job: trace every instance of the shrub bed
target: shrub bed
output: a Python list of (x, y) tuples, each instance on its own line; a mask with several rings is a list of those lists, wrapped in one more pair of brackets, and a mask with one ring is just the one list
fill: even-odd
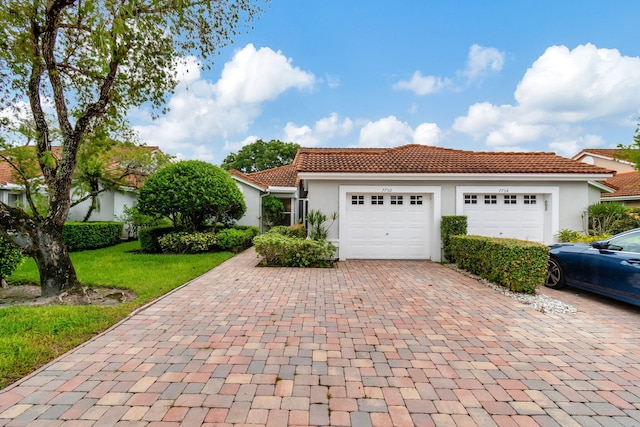
[(512, 291), (530, 294), (535, 293), (537, 287), (544, 284), (547, 269), (548, 249), (545, 245), (538, 243), (513, 239), (492, 238), (479, 236), (465, 236), (457, 235), (451, 237), (451, 251), (458, 267), (487, 279), (492, 282), (505, 286)]
[(285, 226), (277, 226), (273, 227), (268, 231), (271, 233), (275, 233), (290, 237), (302, 238), (303, 239), (307, 237), (307, 229), (301, 224), (295, 224), (297, 225)]
[(115, 245), (121, 243), (123, 228), (123, 223), (117, 222), (66, 222), (63, 227), (62, 236), (69, 252), (101, 248)]
[(258, 227), (234, 227), (219, 231), (216, 236), (217, 245), (221, 250), (225, 250), (237, 253), (251, 246), (253, 238), (257, 236), (259, 232)]
[(274, 232), (270, 232), (254, 237), (253, 242), (257, 253), (263, 257), (260, 265), (269, 266), (296, 267), (325, 267), (332, 266), (334, 262), (335, 246), (329, 242), (312, 240), (290, 237)]

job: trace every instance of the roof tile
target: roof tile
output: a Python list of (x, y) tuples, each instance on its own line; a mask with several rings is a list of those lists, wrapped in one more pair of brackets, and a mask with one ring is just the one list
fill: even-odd
[(331, 148), (301, 148), (294, 162), (297, 172), (334, 173), (414, 173), (437, 174), (610, 174), (614, 171), (569, 159), (547, 152), (476, 152), (412, 144), (389, 149)]
[(632, 197), (636, 196), (640, 198), (640, 172), (638, 171), (631, 172), (619, 173), (605, 181), (605, 185), (609, 186), (615, 189), (616, 191), (612, 193), (602, 193), (602, 198), (627, 197)]

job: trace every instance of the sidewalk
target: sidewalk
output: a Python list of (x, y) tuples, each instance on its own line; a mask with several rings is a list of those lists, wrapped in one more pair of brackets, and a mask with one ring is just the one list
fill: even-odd
[(640, 426), (640, 311), (635, 307), (600, 298), (577, 297), (570, 291), (543, 291), (578, 307), (578, 314), (540, 313), (438, 263), (422, 261), (347, 261), (332, 269), (285, 269), (256, 267), (257, 257), (251, 249), (145, 308), (100, 335), (0, 393), (0, 426), (159, 426), (232, 425), (439, 426)]

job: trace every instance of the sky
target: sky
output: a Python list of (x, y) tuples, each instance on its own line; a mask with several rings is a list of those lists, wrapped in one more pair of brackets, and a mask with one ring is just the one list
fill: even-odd
[(614, 148), (619, 144), (631, 145), (640, 114), (640, 44), (637, 39), (638, 2), (630, 0), (547, 0), (525, 1), (501, 0), (326, 0), (320, 1), (272, 0), (253, 27), (219, 52), (211, 69), (202, 72), (198, 58), (192, 57), (179, 69), (180, 83), (168, 100), (169, 113), (154, 120), (145, 106), (131, 111), (128, 117), (145, 142), (181, 159), (201, 159), (218, 165), (229, 154), (258, 139), (299, 143), (303, 147), (393, 147), (411, 143), (477, 151), (547, 151), (570, 157), (585, 148)]

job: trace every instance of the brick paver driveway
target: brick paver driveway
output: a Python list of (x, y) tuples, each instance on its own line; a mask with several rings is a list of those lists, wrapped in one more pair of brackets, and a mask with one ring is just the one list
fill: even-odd
[(256, 268), (256, 254), (249, 250), (139, 312), (98, 337), (0, 393), (0, 425), (87, 426), (126, 425), (268, 425), (403, 426), (416, 425), (469, 426), (640, 425), (640, 314), (636, 308), (607, 300), (573, 296), (575, 292), (553, 292), (553, 296), (575, 302), (580, 311), (573, 314), (542, 313), (436, 263), (404, 261), (348, 261), (333, 269), (290, 269)]

